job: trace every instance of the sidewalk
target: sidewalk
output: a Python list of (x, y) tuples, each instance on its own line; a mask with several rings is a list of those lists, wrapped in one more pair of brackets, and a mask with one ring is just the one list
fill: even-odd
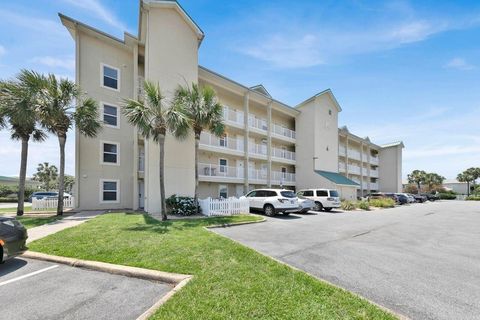
[(87, 211), (81, 212), (65, 218), (51, 223), (39, 226), (28, 230), (28, 236), (27, 243), (31, 242), (55, 233), (68, 228), (74, 227), (83, 223), (104, 213), (104, 211)]

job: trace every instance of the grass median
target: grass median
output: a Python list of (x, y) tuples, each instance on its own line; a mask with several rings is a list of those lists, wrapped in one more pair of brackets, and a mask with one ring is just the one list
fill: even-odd
[(194, 279), (158, 310), (152, 319), (394, 319), (396, 318), (364, 300), (346, 291), (334, 287), (264, 256), (255, 251), (202, 228), (210, 225), (259, 220), (257, 216), (243, 216), (203, 219), (194, 219), (160, 222), (145, 215), (133, 214), (105, 214), (74, 228), (67, 229), (29, 244), (31, 250), (57, 255), (172, 272), (194, 275)]

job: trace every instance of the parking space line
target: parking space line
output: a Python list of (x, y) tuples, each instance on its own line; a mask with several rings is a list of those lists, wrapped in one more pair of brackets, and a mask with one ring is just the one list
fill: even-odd
[(28, 273), (28, 274), (17, 277), (3, 282), (0, 282), (0, 286), (1, 286), (17, 281), (33, 276), (58, 267), (58, 265), (54, 265), (34, 272)]

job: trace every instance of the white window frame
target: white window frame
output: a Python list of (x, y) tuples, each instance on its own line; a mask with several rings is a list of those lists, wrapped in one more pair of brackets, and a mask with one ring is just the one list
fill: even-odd
[(224, 184), (220, 184), (222, 185), (219, 185), (218, 192), (218, 197), (221, 198), (220, 191), (223, 189), (227, 190), (226, 191), (226, 197), (223, 198), (228, 199), (228, 186)]
[[(113, 66), (109, 65), (105, 63), (100, 63), (100, 86), (103, 88), (111, 90), (118, 92), (120, 92), (121, 82), (121, 71), (120, 69)], [(104, 85), (104, 67), (107, 67), (116, 70), (117, 72), (118, 77), (117, 82), (117, 88), (112, 88)]]
[[(219, 137), (219, 147), (226, 148), (228, 148), (228, 134), (226, 133), (224, 133), (223, 136)], [(222, 140), (224, 141), (224, 145), (222, 145)]]
[[(102, 205), (103, 204), (120, 203), (120, 180), (116, 179), (100, 179), (99, 182), (99, 201)], [(103, 184), (105, 182), (115, 182), (116, 184), (116, 196), (117, 194), (116, 200), (103, 200), (103, 191), (104, 193)]]
[[(109, 141), (101, 140), (100, 143), (100, 163), (101, 165), (105, 165), (120, 166), (120, 142)], [(104, 154), (104, 144), (113, 144), (117, 146), (117, 161), (116, 163), (104, 162), (103, 156)]]
[[(228, 159), (223, 158), (219, 158), (218, 162), (219, 166), (219, 172), (222, 173), (227, 173), (228, 171)], [(221, 161), (224, 160), (225, 160), (226, 165), (221, 165)]]
[[(104, 126), (107, 127), (111, 128), (120, 129), (120, 108), (118, 105), (111, 103), (101, 101), (102, 110), (101, 115), (101, 120)], [(105, 123), (104, 118), (105, 112), (104, 114), (105, 105), (110, 106), (108, 107), (113, 107), (117, 109), (117, 113), (116, 117), (117, 119), (117, 125), (115, 126)]]

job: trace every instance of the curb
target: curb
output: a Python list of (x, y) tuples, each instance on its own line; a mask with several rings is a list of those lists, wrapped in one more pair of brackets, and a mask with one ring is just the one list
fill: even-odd
[(177, 274), (148, 269), (126, 266), (94, 261), (83, 260), (72, 258), (49, 255), (37, 252), (28, 251), (21, 255), (22, 257), (27, 258), (63, 264), (74, 267), (77, 267), (119, 275), (147, 280), (159, 281), (173, 285), (177, 285), (174, 289), (181, 283), (193, 277), (191, 275)]

